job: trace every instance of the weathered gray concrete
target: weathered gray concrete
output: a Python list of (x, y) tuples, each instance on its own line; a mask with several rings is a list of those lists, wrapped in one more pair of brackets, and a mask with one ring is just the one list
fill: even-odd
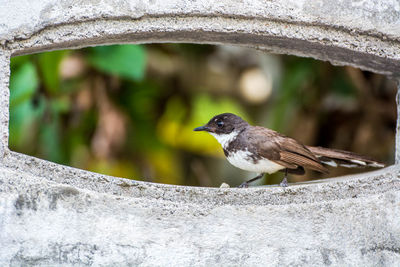
[(1, 0), (0, 5), (0, 44), (18, 54), (22, 54), (63, 47), (81, 47), (99, 43), (132, 42), (187, 42), (237, 44), (276, 52), (310, 56), (337, 64), (351, 65), (390, 75), (399, 70), (400, 63), (400, 6), (397, 0), (376, 1), (372, 0), (354, 1), (350, 0), (340, 1), (321, 0), (313, 1), (289, 0), (274, 1), (256, 0), (239, 1), (235, 0), (200, 0), (196, 1), (180, 0), (148, 0), (144, 1), (132, 0), (77, 0), (67, 1), (57, 0), (9, 1)]
[(0, 48), (0, 160), (5, 156), (6, 151), (8, 151), (8, 135), (9, 131), (8, 127), (9, 115), (9, 89), (8, 89), (10, 73), (9, 63), (10, 57), (11, 52)]
[(398, 168), (387, 169), (365, 176), (338, 179), (322, 183), (294, 186), (287, 189), (278, 188), (222, 189), (181, 187), (141, 183), (103, 176), (101, 183), (87, 176), (74, 174), (70, 178), (53, 182), (47, 177), (38, 176), (2, 167), (0, 171), (0, 266), (23, 265), (52, 266), (61, 264), (157, 266), (260, 266), (271, 265), (282, 266), (305, 265), (319, 266), (324, 265), (356, 265), (360, 266), (397, 265), (400, 261), (400, 181)]
[(287, 0), (276, 1), (254, 0), (250, 1), (224, 0), (219, 1), (157, 0), (32, 0), (0, 0), (0, 266), (25, 266), (83, 265), (106, 266), (112, 265), (155, 266), (274, 266), (318, 265), (355, 266), (400, 265), (400, 166), (396, 165), (376, 172), (293, 186), (286, 189), (276, 187), (240, 189), (197, 188), (162, 185), (115, 178), (66, 167), (9, 151), (7, 146), (8, 130), (8, 99), (9, 59), (11, 55), (19, 55), (53, 49), (84, 47), (90, 45), (114, 43), (175, 42), (218, 43), (240, 45), (274, 52), (301, 55), (329, 61), (335, 64), (346, 64), (396, 77), (400, 74), (400, 5), (397, 0), (379, 1), (369, 0), (317, 1)]

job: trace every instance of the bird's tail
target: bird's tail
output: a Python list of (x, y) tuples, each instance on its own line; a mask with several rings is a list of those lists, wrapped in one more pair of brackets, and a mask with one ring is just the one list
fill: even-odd
[(342, 166), (340, 167), (354, 168), (373, 167), (380, 168), (385, 166), (384, 164), (364, 156), (358, 155), (358, 154), (346, 151), (334, 149), (330, 149), (321, 147), (315, 147), (307, 146), (307, 149), (311, 151), (320, 161), (322, 163), (331, 166), (335, 167)]

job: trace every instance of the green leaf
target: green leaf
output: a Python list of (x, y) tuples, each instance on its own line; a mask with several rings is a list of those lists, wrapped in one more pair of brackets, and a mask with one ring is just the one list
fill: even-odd
[(33, 105), (32, 101), (26, 101), (22, 102), (18, 105), (14, 106), (10, 108), (10, 116), (9, 129), (10, 133), (9, 140), (9, 145), (11, 149), (16, 150), (23, 151), (27, 151), (27, 145), (32, 146), (33, 139), (35, 134), (32, 130), (34, 125), (42, 116), (44, 112), (45, 107), (44, 100), (40, 99), (36, 105)]
[(29, 62), (26, 62), (14, 71), (11, 76), (10, 81), (10, 107), (11, 109), (25, 101), (30, 100), (34, 94), (39, 84), (38, 76), (35, 68), (33, 64)]
[(136, 45), (114, 45), (112, 46), (105, 46), (95, 47), (91, 48), (88, 59), (90, 63), (97, 69), (103, 72), (114, 75), (118, 75), (124, 78), (136, 81), (141, 80), (144, 76), (146, 64), (146, 55), (145, 51), (142, 46)]
[(43, 158), (47, 159), (53, 162), (59, 163), (63, 163), (65, 162), (63, 149), (61, 145), (62, 136), (61, 129), (60, 120), (58, 112), (50, 108), (49, 112), (51, 112), (51, 118), (49, 122), (44, 122), (41, 126), (40, 140), (41, 144), (40, 146), (42, 151), (41, 151)]
[(54, 51), (50, 52), (42, 53), (38, 55), (38, 60), (40, 72), (42, 76), (43, 81), (46, 91), (52, 94), (57, 94), (60, 90), (60, 80), (59, 69), (61, 61), (68, 51), (69, 50), (63, 50), (59, 51)]
[(21, 65), (25, 63), (30, 60), (31, 56), (32, 55), (26, 55), (22, 56), (19, 56), (11, 58), (10, 67), (10, 68), (12, 72), (18, 68)]

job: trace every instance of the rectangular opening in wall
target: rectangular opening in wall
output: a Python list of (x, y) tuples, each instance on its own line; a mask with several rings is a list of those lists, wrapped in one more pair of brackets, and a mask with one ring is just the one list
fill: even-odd
[[(295, 139), (304, 144), (346, 150), (370, 157), (386, 164), (393, 164), (396, 117), (395, 84), (383, 76), (350, 67), (336, 67), (326, 62), (291, 56), (272, 55), (241, 47), (183, 44), (153, 44), (149, 45), (124, 45), (102, 46), (77, 50), (54, 51), (11, 58), (9, 146), (11, 150), (65, 165), (109, 175), (139, 180), (173, 184), (208, 186), (218, 186), (224, 182), (234, 186), (252, 177), (253, 173), (242, 171), (229, 164), (219, 143), (210, 134), (193, 132), (194, 128), (204, 124), (215, 115), (227, 112), (236, 113), (251, 124), (270, 128)], [(304, 175), (290, 175), (289, 182), (295, 182), (373, 170), (369, 169), (329, 168), (328, 176), (309, 171)], [(278, 172), (265, 178), (261, 183), (278, 184), (283, 174)]]

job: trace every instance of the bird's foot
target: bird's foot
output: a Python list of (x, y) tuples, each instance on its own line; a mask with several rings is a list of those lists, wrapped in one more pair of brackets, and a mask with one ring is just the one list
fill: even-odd
[(248, 182), (244, 182), (237, 187), (239, 188), (248, 188), (249, 186)]
[(280, 184), (281, 187), (288, 187), (288, 184), (287, 179), (285, 176), (284, 178)]

